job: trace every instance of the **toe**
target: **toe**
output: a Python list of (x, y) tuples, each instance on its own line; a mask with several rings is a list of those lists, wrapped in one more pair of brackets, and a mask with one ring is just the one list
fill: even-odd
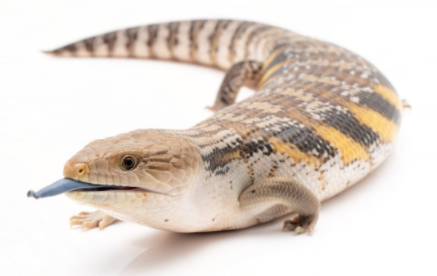
[(81, 225), (87, 220), (83, 219), (73, 219), (75, 220), (70, 220), (70, 228), (71, 228), (76, 225)]
[(96, 227), (98, 226), (99, 221), (88, 221), (83, 223), (81, 229), (82, 231), (86, 231)]
[(81, 220), (88, 218), (88, 216), (80, 215), (76, 215), (78, 216), (72, 216), (70, 219), (70, 221), (74, 220), (78, 220), (79, 218), (79, 220), (83, 219)]
[(100, 221), (99, 225), (99, 229), (102, 230), (109, 225), (113, 223), (116, 219), (110, 216), (106, 216)]
[(304, 227), (298, 226), (294, 231), (294, 235), (298, 235), (306, 232), (306, 229)]

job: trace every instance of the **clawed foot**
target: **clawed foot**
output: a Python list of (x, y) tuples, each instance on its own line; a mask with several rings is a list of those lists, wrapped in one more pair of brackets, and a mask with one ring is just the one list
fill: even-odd
[(298, 235), (307, 232), (308, 232), (311, 236), (317, 221), (317, 217), (314, 215), (310, 216), (297, 216), (291, 220), (287, 220), (285, 222), (284, 220), (283, 231), (286, 232), (294, 231), (294, 235)]
[(70, 228), (76, 225), (80, 225), (82, 230), (83, 231), (84, 231), (97, 227), (101, 230), (113, 223), (116, 219), (108, 215), (107, 215), (101, 211), (97, 211), (93, 212), (84, 212), (78, 213), (80, 214), (76, 216), (72, 216), (70, 219)]

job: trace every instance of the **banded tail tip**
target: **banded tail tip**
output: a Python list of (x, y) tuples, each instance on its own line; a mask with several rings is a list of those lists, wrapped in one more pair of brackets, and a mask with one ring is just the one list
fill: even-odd
[(54, 49), (56, 50), (40, 50), (41, 53), (52, 56), (58, 56), (59, 54), (59, 53), (58, 49)]
[(48, 54), (49, 55), (53, 54), (54, 50), (40, 50), (40, 52), (42, 52), (44, 54)]

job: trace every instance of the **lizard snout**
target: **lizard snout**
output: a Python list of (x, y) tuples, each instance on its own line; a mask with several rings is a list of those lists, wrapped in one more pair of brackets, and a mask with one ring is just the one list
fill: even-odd
[(75, 179), (84, 175), (88, 173), (89, 171), (88, 165), (84, 163), (80, 163), (72, 164), (70, 162), (66, 162), (68, 163), (64, 166), (64, 170), (63, 173), (65, 178), (68, 178)]

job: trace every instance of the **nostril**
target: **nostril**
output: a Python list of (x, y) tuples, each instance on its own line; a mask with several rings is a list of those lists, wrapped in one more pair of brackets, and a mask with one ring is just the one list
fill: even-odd
[(88, 173), (88, 166), (86, 164), (82, 163), (79, 163), (74, 165), (74, 170), (77, 176), (81, 176), (87, 173)]

